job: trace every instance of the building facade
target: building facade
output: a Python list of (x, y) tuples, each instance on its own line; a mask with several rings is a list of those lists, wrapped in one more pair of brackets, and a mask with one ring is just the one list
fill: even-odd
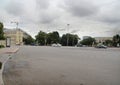
[(104, 40), (112, 40), (114, 38), (112, 37), (94, 37), (97, 43), (101, 43), (106, 41)]
[(11, 44), (14, 45), (22, 45), (23, 43), (23, 38), (29, 36), (29, 34), (28, 34), (22, 30), (20, 29), (4, 29), (4, 34), (5, 38), (10, 37), (11, 39)]

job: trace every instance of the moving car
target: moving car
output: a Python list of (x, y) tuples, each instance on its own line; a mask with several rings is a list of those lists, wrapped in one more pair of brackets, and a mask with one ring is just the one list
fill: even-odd
[(107, 48), (107, 46), (103, 45), (97, 45), (96, 48)]
[(77, 47), (83, 47), (83, 45), (81, 44), (77, 44)]

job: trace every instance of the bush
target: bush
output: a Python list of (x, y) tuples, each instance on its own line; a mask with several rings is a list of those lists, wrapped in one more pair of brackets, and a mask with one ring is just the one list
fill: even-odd
[(0, 70), (2, 67), (2, 62), (0, 62)]
[(4, 48), (4, 45), (0, 45), (0, 48)]

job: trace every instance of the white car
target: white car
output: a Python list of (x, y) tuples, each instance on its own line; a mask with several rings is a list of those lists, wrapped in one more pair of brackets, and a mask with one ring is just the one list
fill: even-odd
[(61, 47), (61, 44), (58, 43), (57, 46), (60, 47)]
[(57, 46), (57, 44), (53, 44), (50, 46), (55, 47)]
[(59, 44), (53, 44), (50, 46), (55, 47), (61, 47), (61, 44), (57, 43)]

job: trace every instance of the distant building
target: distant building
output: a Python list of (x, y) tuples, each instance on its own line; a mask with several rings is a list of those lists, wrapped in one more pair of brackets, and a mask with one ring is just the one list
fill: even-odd
[(22, 45), (23, 43), (23, 38), (25, 38), (29, 36), (29, 34), (28, 34), (22, 30), (20, 29), (4, 29), (4, 36), (6, 37), (10, 37), (11, 39), (11, 44), (14, 45)]
[(106, 40), (112, 40), (114, 38), (110, 37), (94, 37), (97, 43), (101, 43), (105, 41)]

